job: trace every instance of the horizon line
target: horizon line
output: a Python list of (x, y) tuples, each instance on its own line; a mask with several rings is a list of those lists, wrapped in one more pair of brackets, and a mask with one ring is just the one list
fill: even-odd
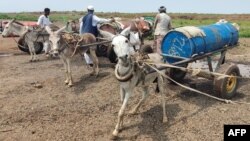
[[(204, 13), (188, 12), (167, 12), (167, 14), (204, 14), (219, 15), (240, 15), (242, 14), (247, 15), (249, 14), (250, 16), (250, 13)], [(107, 12), (99, 11), (95, 11), (95, 13), (112, 13), (127, 14), (137, 14), (152, 13), (156, 14), (159, 12), (132, 12), (134, 13), (130, 12)], [(7, 14), (22, 13), (41, 13), (44, 11), (21, 11), (19, 12), (0, 12), (1, 13)], [(74, 12), (78, 13), (82, 12), (85, 13), (88, 11), (79, 11), (75, 10), (61, 11), (53, 11), (52, 9), (51, 13), (56, 12)]]

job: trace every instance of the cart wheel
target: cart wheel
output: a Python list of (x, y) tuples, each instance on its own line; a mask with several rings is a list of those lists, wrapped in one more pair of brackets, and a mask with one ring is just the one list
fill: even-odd
[[(186, 72), (184, 71), (180, 71), (182, 70), (178, 69), (170, 68), (172, 69), (168, 69), (166, 72), (166, 74), (174, 80), (178, 82), (181, 82), (184, 78), (186, 76)], [(189, 64), (185, 64), (180, 67), (185, 67), (185, 69), (188, 65)]]
[[(235, 96), (236, 91), (238, 86), (239, 81), (238, 78), (234, 77), (218, 77), (214, 79), (214, 88), (217, 94), (221, 97), (226, 99), (230, 99), (234, 96)], [(220, 73), (232, 76), (240, 76), (240, 72), (238, 66), (234, 64), (224, 64), (216, 71), (219, 73)]]
[(108, 46), (102, 45), (98, 45), (97, 48), (96, 54), (98, 57), (102, 56), (106, 56), (107, 54)]
[[(22, 51), (28, 53), (29, 53), (29, 49), (27, 44), (25, 43), (24, 39), (19, 39), (18, 44), (18, 48)], [(40, 54), (42, 52), (43, 48), (43, 43), (39, 42), (36, 42), (35, 44), (35, 48), (36, 54)]]
[(20, 39), (18, 42), (18, 48), (22, 51), (28, 53), (29, 53), (29, 49), (27, 44), (25, 43), (24, 39)]
[(43, 50), (43, 43), (41, 42), (35, 42), (35, 48), (36, 54), (40, 54)]
[(108, 57), (111, 63), (117, 63), (118, 59), (117, 61), (117, 57), (113, 49), (114, 48), (110, 46), (108, 49), (107, 53), (107, 57)]

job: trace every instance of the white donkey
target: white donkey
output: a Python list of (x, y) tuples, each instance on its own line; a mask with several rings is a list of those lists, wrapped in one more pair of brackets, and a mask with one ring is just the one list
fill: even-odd
[(3, 38), (5, 36), (9, 36), (10, 34), (15, 33), (19, 35), (21, 37), (19, 38), (24, 38), (24, 39), (27, 44), (29, 48), (29, 50), (31, 57), (30, 61), (36, 61), (37, 59), (36, 55), (35, 46), (34, 48), (36, 42), (40, 42), (44, 43), (45, 48), (48, 48), (49, 43), (48, 40), (49, 36), (47, 32), (44, 30), (39, 31), (35, 31), (31, 29), (27, 26), (23, 25), (23, 24), (18, 22), (13, 19), (6, 25), (2, 34)]
[[(96, 75), (96, 77), (99, 73), (99, 62), (95, 52), (96, 48), (96, 45), (92, 46), (84, 47), (79, 47), (81, 45), (94, 43), (97, 41), (96, 40), (95, 36), (89, 33), (86, 33), (82, 35), (74, 34), (78, 40), (75, 42), (69, 42), (67, 36), (67, 35), (71, 36), (68, 34), (63, 34), (62, 31), (67, 28), (68, 25), (67, 25), (58, 30), (53, 32), (47, 25), (46, 30), (50, 35), (49, 38), (50, 43), (51, 41), (52, 54), (56, 56), (59, 55), (62, 60), (64, 64), (66, 76), (65, 84), (69, 85), (67, 86), (72, 86), (73, 84), (70, 61), (73, 55), (77, 53), (77, 54), (81, 54), (86, 53), (89, 49), (90, 55), (90, 57), (93, 61), (93, 70), (91, 74), (92, 75)], [(75, 43), (78, 42), (77, 45)], [(78, 48), (74, 48), (77, 46)], [(75, 39), (74, 37), (73, 41)]]
[(162, 95), (163, 117), (163, 122), (166, 122), (167, 120), (166, 112), (165, 107), (165, 101), (163, 97), (163, 91), (164, 91), (163, 87), (162, 87), (165, 81), (161, 75), (155, 72), (155, 73), (146, 74), (144, 71), (145, 68), (141, 68), (138, 64), (134, 62), (131, 58), (134, 54), (133, 46), (130, 41), (131, 40), (126, 37), (130, 34), (130, 28), (127, 28), (122, 31), (120, 35), (113, 35), (110, 33), (104, 31), (100, 31), (101, 34), (107, 38), (113, 39), (112, 40), (112, 46), (118, 58), (118, 62), (115, 69), (115, 74), (116, 78), (120, 81), (120, 92), (122, 104), (122, 106), (119, 112), (118, 117), (118, 122), (116, 125), (115, 129), (112, 134), (112, 139), (116, 139), (118, 136), (119, 131), (122, 127), (123, 122), (124, 112), (128, 102), (129, 97), (132, 95), (133, 91), (134, 88), (138, 86), (142, 87), (143, 91), (142, 99), (139, 102), (130, 112), (130, 114), (132, 114), (136, 113), (138, 109), (148, 96), (149, 83), (150, 84), (151, 84), (157, 80), (158, 86), (159, 89)]

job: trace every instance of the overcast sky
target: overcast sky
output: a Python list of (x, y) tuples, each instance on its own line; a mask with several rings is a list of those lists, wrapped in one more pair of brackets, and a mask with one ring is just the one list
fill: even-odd
[(53, 11), (70, 11), (74, 10), (81, 11), (86, 11), (86, 7), (89, 5), (93, 5), (95, 7), (95, 11), (102, 12), (125, 12), (129, 13), (140, 12), (157, 12), (158, 7), (162, 5), (166, 6), (168, 12), (177, 13), (212, 13), (231, 14), (238, 13), (236, 14), (246, 13), (250, 14), (250, 0), (0, 0), (0, 12), (22, 12), (39, 11), (43, 11), (44, 7), (49, 7)]

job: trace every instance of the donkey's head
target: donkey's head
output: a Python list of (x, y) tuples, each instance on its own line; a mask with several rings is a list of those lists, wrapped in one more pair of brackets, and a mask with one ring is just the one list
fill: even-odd
[(67, 29), (67, 31), (75, 33), (79, 33), (80, 25), (79, 23), (82, 22), (80, 20), (80, 18), (78, 23), (78, 20), (73, 20), (69, 21)]
[(52, 31), (52, 29), (48, 26), (45, 27), (46, 30), (49, 34), (50, 35), (49, 38), (50, 43), (52, 50), (51, 50), (53, 55), (58, 56), (59, 54), (59, 49), (62, 44), (61, 39), (61, 32), (66, 29), (67, 26), (61, 27), (63, 28), (56, 30), (58, 31)]
[(136, 34), (132, 32), (130, 32), (130, 27), (129, 27), (125, 29), (119, 34), (118, 35), (114, 35), (108, 32), (100, 30), (100, 34), (107, 38), (112, 39), (112, 46), (116, 55), (117, 55), (119, 63), (120, 62), (124, 62), (124, 63), (129, 60), (130, 56), (134, 54), (135, 52), (135, 46), (140, 46), (140, 40), (138, 34)]
[(14, 19), (10, 21), (6, 24), (2, 33), (2, 36), (5, 37), (12, 35), (14, 33), (18, 34), (19, 35), (23, 34), (19, 32), (25, 32), (20, 28), (24, 26), (23, 24), (15, 21), (15, 19)]

